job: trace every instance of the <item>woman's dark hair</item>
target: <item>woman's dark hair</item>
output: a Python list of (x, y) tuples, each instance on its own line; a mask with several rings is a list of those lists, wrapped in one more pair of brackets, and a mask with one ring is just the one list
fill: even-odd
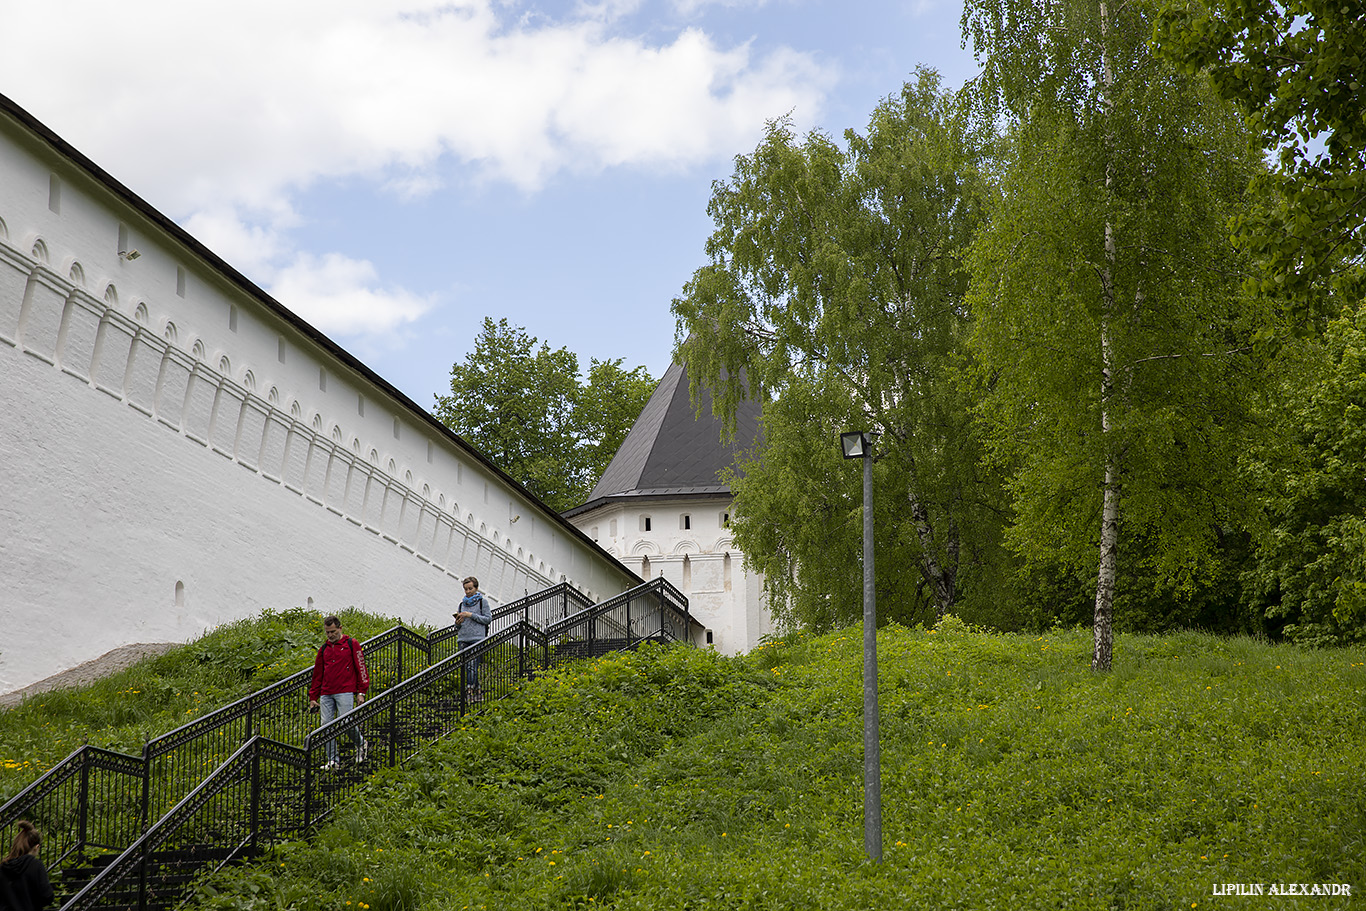
[(7, 859), (14, 859), (28, 853), (42, 842), (41, 835), (31, 822), (24, 820), (18, 823), (19, 831), (14, 840)]

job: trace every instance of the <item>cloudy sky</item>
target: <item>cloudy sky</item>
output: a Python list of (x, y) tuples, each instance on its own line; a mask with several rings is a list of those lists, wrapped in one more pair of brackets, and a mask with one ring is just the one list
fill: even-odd
[(483, 316), (504, 317), (554, 346), (646, 367), (658, 378), (669, 364), (675, 329), (668, 305), (703, 259), (711, 181), (729, 176), (734, 155), (753, 150), (767, 120), (789, 114), (801, 130), (862, 128), (878, 100), (898, 90), (918, 64), (934, 65), (955, 86), (976, 71), (958, 36), (961, 3), (953, 0), (603, 0), (595, 3), (482, 0), (48, 0), (7, 5), (1, 91), (423, 406), (448, 387), (449, 366), (470, 351)]

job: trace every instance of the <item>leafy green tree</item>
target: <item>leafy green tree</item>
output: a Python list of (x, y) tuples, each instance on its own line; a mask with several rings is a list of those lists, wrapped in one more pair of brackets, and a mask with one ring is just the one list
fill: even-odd
[(1205, 70), (1221, 96), (1239, 104), (1250, 126), (1276, 154), (1276, 170), (1254, 176), (1250, 207), (1233, 220), (1235, 241), (1262, 266), (1253, 286), (1282, 302), (1300, 319), (1334, 313), (1342, 302), (1358, 302), (1366, 291), (1366, 124), (1362, 101), (1366, 86), (1366, 14), (1359, 0), (1174, 0), (1165, 4), (1154, 22), (1157, 51), (1190, 72)]
[(1366, 306), (1331, 322), (1323, 339), (1305, 340), (1290, 363), (1298, 363), (1298, 369), (1287, 370), (1281, 387), (1284, 399), (1274, 440), (1250, 466), (1264, 489), (1269, 522), (1258, 540), (1256, 568), (1250, 573), (1252, 605), (1292, 640), (1310, 644), (1341, 644), (1366, 640)]
[(1239, 502), (1234, 461), (1243, 448), (1248, 388), (1259, 378), (1248, 341), (1256, 325), (1240, 292), (1239, 266), (1224, 225), (1241, 204), (1259, 152), (1232, 107), (1218, 99), (1202, 77), (1183, 75), (1150, 53), (1151, 11), (1142, 1), (1120, 4), (1082, 0), (968, 0), (962, 23), (985, 67), (974, 89), (990, 113), (1002, 115), (1011, 127), (999, 202), (971, 254), (974, 341), (988, 392), (982, 407), (994, 462), (1008, 472), (1017, 515), (1008, 540), (1032, 563), (1095, 568), (1093, 669), (1109, 669), (1121, 538), (1143, 541), (1148, 569), (1186, 589), (1215, 569), (1212, 555), (1219, 528)]
[(486, 317), (473, 352), (451, 368), (451, 395), (437, 396), (433, 414), (553, 509), (562, 511), (583, 502), (615, 453), (656, 385), (644, 367), (624, 371), (621, 360), (590, 362), (587, 385), (581, 382), (578, 357), (564, 347), (554, 350), (520, 328)]
[(764, 573), (774, 609), (816, 627), (858, 616), (861, 486), (857, 469), (839, 458), (837, 434), (848, 429), (879, 431), (877, 588), (884, 600), (912, 614), (919, 605), (940, 616), (962, 599), (967, 574), (988, 563), (1000, 528), (996, 481), (978, 476), (980, 450), (958, 376), (967, 329), (961, 256), (980, 220), (984, 191), (982, 169), (987, 139), (928, 69), (877, 107), (865, 135), (846, 130), (847, 150), (819, 131), (798, 139), (787, 120), (775, 121), (754, 153), (737, 157), (732, 178), (714, 185), (709, 210), (716, 227), (706, 246), (710, 262), (697, 271), (673, 304), (694, 394), (703, 383), (712, 386), (718, 413), (731, 416), (746, 393), (763, 400), (764, 444), (733, 484), (736, 506), (735, 538), (750, 564)]

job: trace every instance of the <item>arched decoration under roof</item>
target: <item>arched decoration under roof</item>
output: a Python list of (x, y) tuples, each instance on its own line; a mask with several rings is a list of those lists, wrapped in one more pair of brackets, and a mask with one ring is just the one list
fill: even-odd
[[(118, 306), (119, 298), (117, 288), (113, 283), (108, 283), (103, 293), (103, 300), (112, 307)], [(146, 314), (146, 309), (145, 304), (141, 304), (142, 313)]]
[[(430, 486), (428, 484), (424, 483), (422, 487), (422, 498), (425, 500), (430, 500), (431, 496)], [(410, 485), (411, 483), (411, 471), (408, 474)]]
[(68, 278), (71, 283), (79, 288), (85, 288), (86, 282), (86, 278), (83, 268), (79, 262), (73, 259), (68, 270)]
[(689, 540), (681, 540), (673, 548), (672, 553), (676, 555), (681, 554), (700, 553), (700, 547), (695, 541)]
[(277, 386), (271, 386), (267, 395), (267, 402), (273, 406), (278, 406), (280, 399), (280, 394)]
[(193, 358), (198, 361), (203, 361), (206, 356), (206, 352), (205, 347), (202, 341), (197, 339), (193, 344), (191, 352)]
[(219, 373), (225, 377), (231, 377), (231, 365), (230, 358), (226, 355), (222, 355), (219, 360), (219, 366), (218, 364)]
[[(378, 467), (380, 463), (380, 458), (376, 449), (372, 448), (369, 453), (368, 460), (374, 466)], [(359, 443), (358, 439), (356, 442)]]
[[(331, 432), (331, 437), (333, 441), (339, 444), (343, 443), (343, 434), (339, 425), (334, 425), (334, 426)], [(315, 423), (320, 422), (320, 415), (315, 418)]]
[(169, 343), (173, 345), (177, 343), (178, 337), (178, 329), (172, 321), (168, 321), (165, 325), (163, 332), (163, 338)]
[(657, 555), (661, 553), (660, 548), (654, 542), (645, 540), (640, 540), (635, 543), (631, 549), (631, 554), (636, 556), (648, 554), (655, 554)]
[[(145, 302), (139, 302), (134, 312), (134, 318), (139, 323), (145, 325), (149, 324), (150, 316)], [(108, 299), (108, 293), (105, 298)], [(109, 289), (112, 289), (112, 284)]]
[(248, 368), (243, 375), (243, 387), (250, 393), (255, 393), (256, 389), (256, 379), (252, 370)]
[[(291, 418), (296, 421), (302, 421), (302, 407), (299, 401), (295, 400), (291, 405), (290, 410)], [(320, 430), (321, 423), (319, 419), (318, 426)]]
[(358, 437), (353, 437), (351, 448), (354, 455), (358, 457), (362, 455), (361, 444)]
[(45, 264), (49, 263), (49, 255), (48, 248), (45, 242), (41, 237), (36, 237), (31, 246), (31, 258), (40, 263)]

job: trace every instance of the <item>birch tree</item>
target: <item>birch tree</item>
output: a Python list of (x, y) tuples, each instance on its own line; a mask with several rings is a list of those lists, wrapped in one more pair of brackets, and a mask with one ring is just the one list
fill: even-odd
[(1253, 329), (1226, 226), (1257, 163), (1257, 149), (1236, 115), (1200, 77), (1180, 74), (1149, 52), (1150, 10), (1137, 0), (967, 0), (962, 24), (984, 67), (973, 89), (986, 110), (1009, 125), (1010, 147), (998, 206), (970, 256), (974, 341), (989, 389), (983, 407), (993, 459), (1010, 473), (1017, 518), (1009, 539), (1026, 558), (1095, 566), (1093, 670), (1108, 670), (1112, 662), (1113, 612), (1124, 533), (1145, 535), (1150, 558), (1164, 575), (1190, 581), (1209, 568), (1214, 528), (1231, 506), (1247, 386), (1257, 377), (1248, 340)]

